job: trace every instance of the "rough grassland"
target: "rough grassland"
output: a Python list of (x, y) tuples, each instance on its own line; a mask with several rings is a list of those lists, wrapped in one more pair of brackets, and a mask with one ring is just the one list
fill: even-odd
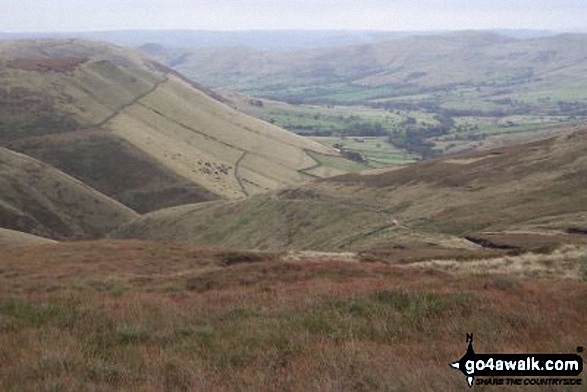
[[(421, 162), (392, 170), (339, 176), (306, 184), (300, 187), (258, 196), (238, 203), (216, 202), (200, 206), (185, 206), (177, 209), (160, 211), (144, 216), (120, 229), (115, 235), (124, 238), (132, 238), (186, 241), (193, 244), (213, 244), (247, 248), (272, 249), (352, 250), (374, 248), (380, 251), (395, 251), (422, 245), (446, 247), (447, 237), (458, 240), (473, 234), (519, 230), (541, 231), (540, 218), (553, 222), (546, 234), (554, 231), (563, 235), (557, 243), (573, 242), (564, 232), (570, 225), (585, 224), (577, 215), (586, 212), (587, 162), (584, 152), (587, 145), (587, 131), (571, 130), (558, 137), (533, 143)], [(463, 243), (448, 244), (449, 248), (464, 248)], [(524, 249), (528, 239), (518, 236)]]
[(30, 245), (45, 244), (50, 244), (55, 243), (55, 241), (48, 239), (16, 231), (5, 229), (0, 228), (0, 246), (4, 249), (11, 247), (17, 247)]
[(69, 176), (45, 164), (23, 155), (0, 147), (0, 227), (21, 231), (51, 238), (81, 238), (100, 237), (122, 224), (136, 218), (138, 214), (114, 200), (109, 198)]
[[(187, 203), (193, 203), (218, 198), (238, 199), (247, 195), (298, 183), (313, 178), (302, 171), (317, 164), (305, 151), (336, 155), (336, 151), (239, 112), (216, 100), (217, 96), (169, 69), (144, 58), (130, 50), (108, 45), (74, 40), (49, 40), (0, 43), (0, 144), (45, 161), (84, 181), (98, 190), (142, 212)], [(146, 186), (138, 182), (145, 173), (154, 178), (157, 186)], [(107, 179), (116, 168), (128, 173), (127, 177), (114, 175), (110, 184)], [(103, 162), (108, 155), (110, 163)]]
[[(60, 170), (66, 172), (104, 194), (141, 213), (188, 203), (193, 203), (217, 199), (218, 196), (173, 172), (129, 143), (107, 131), (93, 131), (87, 130), (71, 133), (45, 136), (22, 139), (8, 144), (9, 148), (19, 151), (25, 151), (28, 155), (47, 163)], [(124, 169), (120, 168), (123, 163)]]
[(511, 274), (453, 274), (426, 268), (400, 267), (377, 263), (354, 263), (335, 259), (305, 259), (296, 262), (282, 261), (279, 255), (198, 250), (182, 246), (135, 242), (96, 242), (38, 246), (4, 252), (0, 264), (0, 388), (4, 391), (163, 391), (213, 390), (218, 391), (462, 391), (466, 387), (463, 375), (448, 368), (448, 363), (463, 356), (466, 333), (475, 331), (478, 352), (573, 352), (578, 345), (585, 345), (584, 302), (587, 285), (576, 278), (531, 280)]

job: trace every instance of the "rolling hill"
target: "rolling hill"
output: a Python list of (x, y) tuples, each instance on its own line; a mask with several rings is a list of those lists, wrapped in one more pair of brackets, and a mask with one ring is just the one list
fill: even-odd
[[(0, 147), (0, 227), (56, 239), (94, 238), (102, 236), (124, 223), (138, 216), (137, 213), (118, 202), (98, 192), (77, 180), (45, 164), (26, 156)], [(8, 238), (8, 233), (3, 231), (2, 238)], [(10, 237), (18, 238), (13, 232)], [(26, 235), (21, 234), (19, 241)]]
[(303, 186), (282, 190), (236, 202), (215, 202), (162, 210), (142, 217), (117, 231), (115, 237), (181, 241), (198, 244), (264, 249), (360, 250), (406, 254), (414, 250), (421, 256), (429, 257), (459, 254), (465, 256), (480, 250), (535, 248), (554, 242), (581, 242), (586, 239), (578, 228), (587, 226), (587, 197), (582, 190), (587, 186), (587, 162), (584, 152), (587, 145), (587, 129), (569, 129), (557, 137), (526, 144), (426, 161), (390, 170), (345, 175), (316, 181)]
[[(249, 96), (245, 103), (237, 104), (240, 110), (300, 134), (319, 137), (356, 136), (383, 136), (394, 147), (425, 159), (466, 151), (478, 150), (540, 139), (562, 124), (571, 125), (587, 118), (587, 34), (510, 34), (488, 31), (461, 31), (448, 33), (433, 33), (398, 36), (391, 40), (349, 46), (281, 52), (264, 51), (251, 47), (181, 49), (147, 45), (142, 48), (144, 52), (183, 73), (228, 95), (236, 92)], [(329, 146), (335, 144), (327, 140), (318, 140)]]
[[(585, 304), (587, 284), (587, 125), (554, 126), (549, 138), (487, 150), (463, 153), (400, 166), (353, 173), (337, 152), (231, 109), (218, 95), (170, 69), (123, 48), (74, 40), (0, 43), (0, 390), (258, 391), (461, 391), (467, 388), (464, 376), (446, 366), (464, 354), (466, 336), (474, 332), (477, 352), (582, 352), (586, 331)], [(360, 145), (385, 143), (384, 139), (353, 139)], [(587, 376), (567, 380), (585, 385)], [(543, 390), (557, 391), (561, 385), (548, 385)]]
[(125, 46), (136, 47), (143, 45), (162, 45), (173, 48), (227, 47), (240, 46), (246, 46), (266, 50), (282, 51), (295, 50), (328, 46), (341, 46), (353, 44), (368, 43), (391, 39), (404, 36), (411, 33), (372, 31), (314, 30), (276, 30), (268, 31), (260, 30), (238, 31), (175, 30), (115, 30), (113, 31), (76, 32), (59, 33), (55, 32), (25, 33), (6, 33), (0, 32), (0, 40), (52, 38), (76, 38), (95, 41), (103, 41)]
[(75, 40), (31, 40), (0, 43), (0, 145), (46, 162), (112, 198), (141, 213), (171, 206), (223, 198), (234, 199), (314, 178), (324, 171), (312, 171), (318, 164), (307, 152), (337, 156), (336, 151), (235, 111), (218, 100), (219, 96), (166, 67), (144, 58), (137, 52), (112, 45)]
[(147, 45), (144, 50), (190, 77), (216, 88), (227, 88), (263, 97), (299, 102), (335, 102), (380, 101), (385, 98), (408, 97), (413, 100), (424, 98), (418, 94), (432, 94), (434, 98), (441, 98), (448, 92), (471, 95), (480, 92), (467, 90), (480, 88), (484, 99), (495, 94), (495, 99), (526, 98), (526, 94), (533, 93), (535, 99), (547, 93), (563, 93), (569, 86), (575, 91), (586, 86), (585, 71), (587, 67), (587, 34), (568, 34), (532, 37), (527, 39), (510, 37), (498, 33), (465, 31), (452, 33), (408, 36), (392, 40), (344, 47), (302, 50), (284, 53), (278, 53), (243, 47), (226, 48), (218, 47), (166, 51), (159, 47), (157, 51)]

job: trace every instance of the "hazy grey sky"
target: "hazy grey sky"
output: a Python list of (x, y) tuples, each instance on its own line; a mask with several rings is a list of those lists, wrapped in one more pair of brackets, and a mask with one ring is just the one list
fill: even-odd
[(504, 28), (521, 29), (587, 30), (587, 0), (246, 0), (35, 0), (0, 0), (0, 31), (24, 32), (29, 31), (85, 31), (127, 29), (195, 29), (218, 30), (267, 29), (351, 29), (396, 30), (447, 30)]

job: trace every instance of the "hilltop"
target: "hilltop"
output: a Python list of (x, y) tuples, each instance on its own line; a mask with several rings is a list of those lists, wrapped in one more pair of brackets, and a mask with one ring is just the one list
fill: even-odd
[(331, 46), (343, 46), (353, 44), (368, 43), (400, 37), (409, 34), (400, 32), (328, 30), (275, 30), (267, 31), (261, 30), (217, 31), (195, 30), (116, 30), (112, 31), (80, 32), (56, 33), (0, 33), (0, 40), (4, 39), (8, 40), (40, 38), (69, 38), (73, 37), (88, 40), (110, 42), (119, 45), (134, 47), (145, 46), (152, 49), (159, 45), (171, 48), (196, 48), (218, 46), (222, 47), (247, 46), (265, 50), (278, 51), (284, 51)]
[(553, 243), (583, 241), (585, 236), (564, 234), (586, 225), (586, 195), (581, 191), (587, 184), (587, 164), (584, 153), (587, 143), (587, 129), (569, 129), (560, 136), (532, 143), (426, 161), (390, 170), (345, 175), (317, 181), (301, 186), (254, 197), (238, 202), (214, 202), (198, 206), (184, 206), (159, 211), (142, 217), (119, 230), (116, 237), (182, 241), (194, 244), (220, 245), (240, 248), (336, 250), (368, 251), (406, 255), (415, 252), (417, 258), (452, 255), (466, 256), (489, 247), (506, 250), (535, 248)]
[(322, 176), (323, 170), (314, 170), (320, 165), (307, 153), (326, 154), (338, 160), (336, 151), (240, 113), (222, 103), (219, 96), (168, 68), (143, 57), (137, 52), (112, 45), (75, 40), (31, 40), (0, 43), (0, 145), (43, 161), (82, 181), (93, 188), (141, 213), (171, 206), (223, 198), (235, 199)]

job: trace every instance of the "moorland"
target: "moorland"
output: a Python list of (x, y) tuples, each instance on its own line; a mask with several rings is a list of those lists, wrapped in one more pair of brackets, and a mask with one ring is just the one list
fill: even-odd
[(512, 35), (466, 32), (450, 34), (364, 38), (338, 37), (337, 44), (318, 50), (298, 36), (294, 50), (272, 51), (266, 48), (203, 47), (179, 48), (140, 41), (137, 49), (77, 39), (34, 39), (0, 42), (0, 391), (43, 391), (459, 391), (466, 388), (465, 378), (447, 365), (464, 354), (466, 333), (474, 333), (477, 352), (574, 352), (586, 343), (584, 300), (587, 290), (587, 151), (585, 37), (581, 35)]

